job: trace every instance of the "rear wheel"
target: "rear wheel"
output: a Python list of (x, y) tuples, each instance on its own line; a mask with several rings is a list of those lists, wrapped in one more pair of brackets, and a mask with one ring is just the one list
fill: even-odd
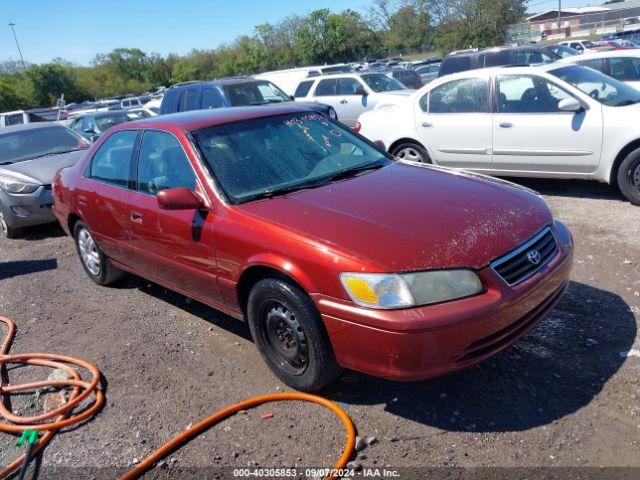
[(252, 289), (248, 298), (247, 313), (248, 321), (253, 339), (267, 365), (286, 384), (300, 391), (315, 391), (334, 381), (341, 374), (341, 369), (337, 363), (333, 350), (319, 314), (313, 303), (307, 295), (294, 285), (278, 279), (262, 279)]
[(640, 149), (637, 149), (632, 152), (623, 160), (618, 169), (617, 176), (617, 183), (620, 190), (623, 194), (632, 204), (640, 206)]
[(397, 145), (391, 152), (391, 154), (402, 159), (422, 163), (432, 163), (432, 162), (428, 153), (421, 145), (413, 142), (408, 142)]
[(0, 208), (0, 233), (6, 238), (11, 239), (16, 238), (21, 235), (22, 229), (18, 228), (14, 228), (9, 226), (5, 218), (2, 208)]
[(99, 248), (95, 240), (87, 226), (82, 221), (78, 221), (74, 226), (73, 232), (76, 245), (81, 262), (88, 276), (96, 283), (100, 285), (107, 285), (116, 281), (122, 277), (124, 272), (111, 264), (109, 260)]

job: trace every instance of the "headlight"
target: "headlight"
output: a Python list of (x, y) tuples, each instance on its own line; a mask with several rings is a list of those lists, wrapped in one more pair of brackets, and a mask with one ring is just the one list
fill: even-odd
[(396, 309), (431, 304), (469, 296), (480, 293), (483, 289), (481, 281), (472, 270), (443, 270), (398, 274), (340, 273), (340, 279), (346, 291), (355, 303), (362, 306), (381, 309)]
[(29, 194), (35, 192), (41, 185), (35, 180), (22, 174), (14, 173), (0, 173), (0, 187), (10, 194)]

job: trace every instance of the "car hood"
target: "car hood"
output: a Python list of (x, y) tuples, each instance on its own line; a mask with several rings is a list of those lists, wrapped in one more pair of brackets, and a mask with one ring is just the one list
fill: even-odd
[(300, 191), (286, 196), (243, 204), (238, 207), (243, 212), (302, 234), (347, 255), (367, 261), (382, 271), (404, 271), (466, 267), (479, 269), (528, 240), (552, 221), (552, 216), (545, 202), (538, 196), (507, 182), (480, 176), (468, 176), (464, 173), (400, 162), (396, 162), (381, 169), (315, 189)]
[(56, 173), (62, 168), (73, 165), (81, 158), (85, 150), (69, 152), (64, 153), (44, 156), (29, 160), (7, 165), (0, 166), (0, 171), (6, 171), (18, 173), (27, 176), (36, 180), (42, 184), (47, 185), (52, 183)]

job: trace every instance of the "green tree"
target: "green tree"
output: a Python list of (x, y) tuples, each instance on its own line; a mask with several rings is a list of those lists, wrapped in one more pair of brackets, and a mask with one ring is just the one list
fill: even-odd
[(87, 93), (81, 90), (78, 86), (75, 80), (73, 69), (66, 65), (59, 63), (51, 63), (40, 65), (33, 65), (28, 68), (26, 74), (28, 80), (31, 86), (33, 99), (38, 106), (49, 106), (55, 104), (57, 98), (64, 94), (67, 101), (79, 101), (83, 99)]
[(27, 106), (26, 99), (20, 96), (14, 85), (13, 85), (6, 79), (0, 78), (0, 111), (9, 111), (24, 108)]

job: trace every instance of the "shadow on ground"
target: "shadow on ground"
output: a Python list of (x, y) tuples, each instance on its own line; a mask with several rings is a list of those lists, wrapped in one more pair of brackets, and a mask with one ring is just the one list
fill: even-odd
[(0, 280), (43, 271), (56, 269), (58, 266), (56, 259), (45, 259), (41, 260), (37, 260), (0, 262)]
[(559, 196), (581, 198), (603, 199), (627, 201), (616, 187), (603, 183), (595, 181), (575, 180), (551, 179), (515, 178), (509, 178), (509, 180), (534, 190), (544, 195)]
[(351, 405), (385, 404), (387, 412), (424, 424), (451, 431), (517, 431), (547, 424), (574, 412), (588, 404), (618, 370), (625, 359), (619, 353), (630, 349), (637, 334), (636, 321), (627, 304), (615, 294), (577, 282), (571, 282), (568, 292), (550, 316), (514, 345), (494, 357), (475, 367), (458, 373), (422, 382), (402, 383), (383, 380), (351, 372), (347, 374), (327, 392), (331, 399)]

